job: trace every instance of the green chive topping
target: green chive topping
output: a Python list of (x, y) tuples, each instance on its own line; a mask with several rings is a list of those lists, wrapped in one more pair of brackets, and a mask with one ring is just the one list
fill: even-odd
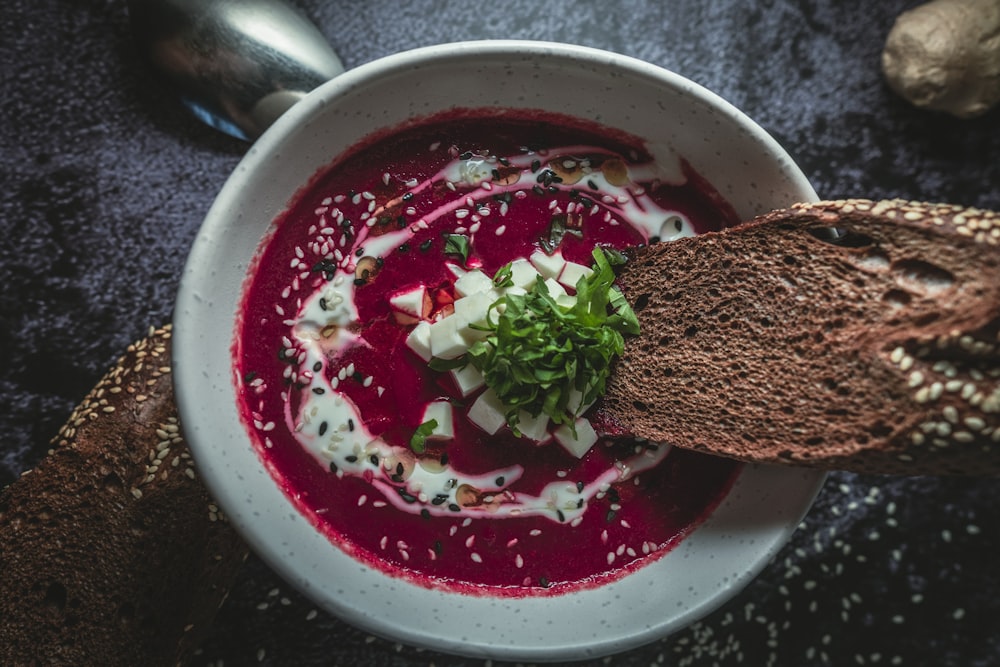
[[(580, 278), (576, 286), (576, 303), (571, 306), (558, 305), (543, 281), (539, 279), (525, 295), (505, 294), (491, 306), (485, 329), (490, 332), (486, 338), (473, 344), (466, 353), (454, 360), (431, 359), (430, 366), (436, 370), (449, 370), (470, 364), (482, 373), (487, 386), (493, 390), (504, 406), (507, 423), (516, 433), (521, 409), (534, 417), (544, 413), (556, 424), (573, 424), (578, 416), (569, 402), (573, 396), (582, 396), (581, 405), (589, 404), (604, 393), (612, 363), (624, 350), (624, 334), (639, 334), (639, 321), (623, 296), (614, 285), (614, 265), (624, 261), (620, 254), (598, 248), (592, 253), (595, 262), (593, 274)], [(509, 281), (510, 269), (506, 266), (493, 277), (496, 285)]]
[(445, 243), (444, 254), (458, 257), (461, 261), (463, 266), (465, 266), (469, 256), (470, 250), (470, 241), (467, 236), (460, 234), (445, 234)]
[(426, 440), (434, 431), (438, 427), (438, 423), (435, 419), (431, 419), (419, 425), (411, 437), (410, 442), (410, 446), (413, 451), (418, 454), (422, 454), (426, 448)]

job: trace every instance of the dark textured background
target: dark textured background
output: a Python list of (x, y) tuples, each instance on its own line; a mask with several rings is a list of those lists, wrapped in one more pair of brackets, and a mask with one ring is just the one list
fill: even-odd
[[(124, 2), (89, 0), (5, 0), (0, 7), (0, 160), (0, 434), (0, 486), (35, 464), (72, 408), (131, 341), (168, 319), (182, 263), (204, 213), (247, 146), (190, 120), (139, 63), (130, 40)], [(702, 83), (747, 112), (790, 150), (822, 197), (907, 197), (1000, 209), (1000, 112), (967, 122), (915, 110), (889, 93), (880, 76), (878, 55), (895, 16), (913, 1), (691, 0), (628, 2), (508, 0), (488, 3), (298, 0), (350, 67), (402, 49), (464, 39), (491, 38), (547, 39), (596, 46), (648, 60)], [(752, 586), (706, 620), (659, 643), (587, 665), (1000, 665), (1000, 569), (996, 550), (1000, 525), (1000, 480), (865, 477), (834, 473), (794, 540)], [(199, 659), (202, 665), (480, 665), (477, 661), (418, 651), (367, 636), (320, 613), (255, 560), (251, 561)]]

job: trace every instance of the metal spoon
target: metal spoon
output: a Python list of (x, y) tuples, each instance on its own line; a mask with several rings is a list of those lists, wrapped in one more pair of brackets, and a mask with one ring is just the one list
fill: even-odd
[(244, 140), (253, 140), (305, 94), (344, 70), (340, 60), (318, 29), (296, 9), (280, 0), (128, 0), (129, 18), (137, 45), (152, 67), (166, 78), (178, 93), (183, 104), (200, 120), (217, 129)]

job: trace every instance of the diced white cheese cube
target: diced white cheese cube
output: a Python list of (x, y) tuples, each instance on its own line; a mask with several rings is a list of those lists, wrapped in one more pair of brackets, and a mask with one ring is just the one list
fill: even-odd
[(492, 289), (493, 285), (493, 280), (487, 274), (477, 269), (466, 272), (457, 279), (454, 285), (456, 294), (463, 297), (481, 292), (485, 292)]
[(531, 263), (525, 259), (517, 259), (511, 263), (511, 280), (514, 286), (522, 288), (526, 290), (530, 290), (539, 277), (539, 273)]
[(561, 251), (557, 251), (550, 255), (540, 250), (536, 250), (528, 259), (542, 277), (547, 278), (558, 278), (566, 262), (562, 255)]
[(426, 286), (420, 285), (421, 286), (408, 290), (398, 292), (389, 297), (389, 301), (390, 307), (394, 310), (411, 316), (417, 319), (423, 319), (425, 312), (425, 300), (427, 300), (427, 293)]
[(549, 417), (543, 412), (536, 416), (531, 416), (527, 411), (521, 410), (519, 413), (519, 419), (517, 425), (517, 429), (522, 436), (536, 442), (541, 442), (548, 439), (550, 435), (548, 431), (549, 421)]
[(564, 294), (559, 296), (555, 298), (556, 303), (560, 306), (568, 309), (572, 308), (577, 304), (577, 299), (574, 295)]
[(546, 278), (544, 283), (548, 289), (549, 294), (558, 301), (558, 297), (567, 295), (565, 288), (559, 282), (552, 278)]
[(442, 359), (453, 359), (459, 357), (467, 351), (469, 344), (463, 334), (466, 324), (465, 320), (458, 316), (450, 315), (430, 325), (429, 337), (430, 349), (432, 356)]
[(500, 428), (506, 424), (506, 419), (501, 401), (491, 389), (486, 389), (470, 407), (467, 414), (470, 421), (488, 434), (495, 434)]
[(453, 369), (449, 371), (457, 389), (462, 397), (466, 397), (483, 386), (485, 381), (481, 373), (474, 367), (470, 363), (460, 369)]
[(500, 296), (496, 291), (491, 289), (481, 292), (476, 292), (458, 299), (453, 304), (454, 310), (454, 314), (462, 318), (468, 323), (473, 323), (482, 326), (486, 325), (489, 308)]
[(414, 328), (407, 337), (406, 342), (407, 346), (422, 359), (426, 362), (432, 357), (430, 338), (431, 324), (426, 321), (420, 321)]
[(570, 453), (578, 458), (582, 458), (597, 441), (598, 437), (590, 422), (584, 418), (578, 418), (575, 422), (576, 438), (568, 424), (560, 425), (553, 433), (556, 440)]
[(571, 387), (567, 401), (567, 407), (571, 412), (577, 416), (584, 414), (596, 401), (596, 398), (587, 403), (583, 403), (584, 393), (586, 393)]
[(465, 268), (462, 267), (457, 264), (450, 262), (446, 262), (445, 265), (456, 279), (460, 278), (468, 272)]
[(584, 265), (567, 261), (558, 279), (561, 284), (567, 287), (575, 289), (577, 283), (581, 277), (588, 277), (594, 272), (591, 268)]
[(502, 289), (502, 295), (519, 296), (523, 296), (528, 293), (525, 288), (517, 286), (510, 286)]
[(454, 438), (453, 409), (451, 403), (445, 400), (437, 400), (426, 405), (423, 415), (422, 422), (426, 422), (433, 419), (437, 424), (430, 435), (426, 436), (430, 439), (442, 440)]

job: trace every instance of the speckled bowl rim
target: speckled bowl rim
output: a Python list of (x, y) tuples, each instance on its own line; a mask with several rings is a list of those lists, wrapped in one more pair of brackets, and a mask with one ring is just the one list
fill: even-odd
[[(373, 634), (420, 647), (474, 657), (524, 661), (579, 660), (612, 654), (659, 639), (706, 615), (741, 590), (769, 562), (798, 526), (824, 481), (823, 473), (799, 469), (747, 466), (726, 498), (703, 524), (667, 555), (612, 584), (555, 597), (516, 599), (471, 596), (430, 589), (382, 574), (347, 556), (312, 527), (277, 486), (254, 449), (238, 416), (230, 355), (237, 304), (252, 254), (272, 221), (323, 160), (302, 138), (323, 130), (342, 104), (354, 108), (341, 122), (357, 117), (358, 97), (396, 77), (426, 76), (428, 72), (512, 67), (526, 76), (529, 72), (607, 81), (607, 91), (635, 90), (690, 101), (690, 118), (676, 121), (697, 128), (706, 122), (702, 114), (748, 143), (735, 156), (716, 150), (721, 159), (741, 158), (746, 175), (763, 180), (745, 192), (739, 182), (720, 189), (726, 197), (748, 198), (764, 189), (761, 201), (733, 202), (742, 216), (817, 197), (803, 174), (773, 138), (733, 106), (697, 84), (647, 62), (592, 48), (546, 42), (494, 40), (430, 46), (389, 56), (348, 71), (310, 94), (275, 123), (252, 147), (229, 178), (203, 222), (184, 270), (174, 312), (173, 354), (177, 404), (200, 475), (230, 520), (262, 560), (325, 610)], [(306, 178), (293, 174), (301, 162), (313, 163)], [(534, 90), (524, 81), (523, 95), (549, 95)], [(283, 190), (283, 197), (266, 197), (268, 188)], [(366, 122), (380, 123), (378, 108)], [(279, 183), (291, 169), (290, 182)], [(289, 156), (290, 146), (302, 150)]]

